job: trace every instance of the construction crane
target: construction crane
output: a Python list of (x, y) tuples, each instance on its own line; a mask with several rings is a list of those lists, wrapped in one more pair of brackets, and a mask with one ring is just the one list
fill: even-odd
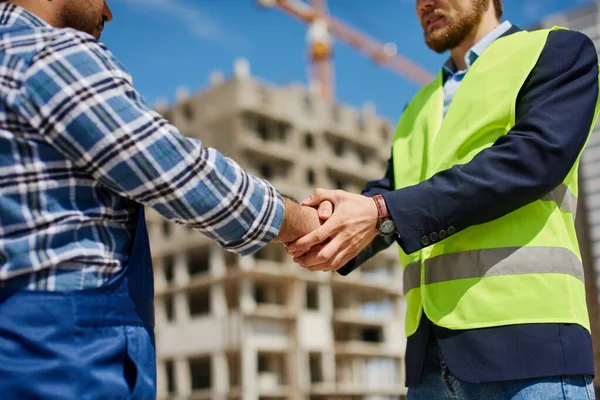
[(300, 0), (257, 0), (261, 6), (279, 9), (309, 25), (307, 36), (309, 47), (309, 56), (312, 64), (311, 83), (317, 86), (318, 93), (323, 97), (329, 99), (334, 96), (334, 75), (332, 57), (333, 36), (357, 49), (378, 64), (388, 68), (410, 81), (422, 85), (430, 82), (434, 79), (433, 75), (412, 61), (397, 54), (397, 48), (393, 43), (383, 44), (343, 22), (331, 16), (328, 11), (326, 0), (311, 0), (310, 4)]

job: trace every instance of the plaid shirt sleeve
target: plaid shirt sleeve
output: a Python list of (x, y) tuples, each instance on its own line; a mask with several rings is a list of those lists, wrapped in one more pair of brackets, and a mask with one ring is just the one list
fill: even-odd
[(119, 62), (105, 47), (90, 36), (71, 30), (66, 31), (43, 48), (24, 72), (23, 83), (17, 102), (19, 110), (51, 145), (74, 163), (76, 167), (91, 175), (98, 181), (120, 195), (154, 208), (163, 216), (177, 223), (188, 225), (216, 240), (225, 248), (243, 254), (255, 252), (277, 236), (283, 217), (283, 203), (278, 191), (268, 183), (247, 173), (238, 165), (214, 149), (203, 147), (200, 141), (189, 140), (157, 113), (147, 108), (133, 87), (131, 77)]

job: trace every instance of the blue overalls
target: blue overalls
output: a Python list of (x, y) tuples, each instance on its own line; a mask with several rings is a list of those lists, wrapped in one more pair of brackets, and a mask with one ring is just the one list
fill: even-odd
[(120, 274), (103, 287), (75, 292), (31, 292), (0, 288), (0, 399), (41, 399), (45, 400), (92, 399), (154, 399), (156, 395), (156, 369), (154, 336), (153, 277), (149, 243), (143, 210), (141, 206), (128, 264)]

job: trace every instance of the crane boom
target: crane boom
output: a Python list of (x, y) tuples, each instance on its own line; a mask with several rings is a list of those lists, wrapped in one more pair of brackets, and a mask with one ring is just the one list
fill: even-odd
[(324, 0), (313, 0), (314, 7), (300, 0), (259, 0), (262, 6), (268, 6), (277, 7), (297, 19), (305, 23), (310, 24), (314, 23), (317, 19), (323, 19), (326, 23), (331, 34), (353, 47), (357, 49), (378, 64), (388, 68), (404, 77), (405, 79), (423, 85), (432, 81), (434, 77), (431, 73), (407, 58), (396, 54), (388, 54), (381, 43), (347, 24), (331, 16), (325, 12), (326, 8)]
[(313, 8), (318, 16), (309, 29), (309, 37), (312, 33), (312, 38), (309, 38), (311, 45), (310, 55), (313, 66), (313, 75), (317, 79), (312, 83), (318, 85), (318, 89), (322, 97), (330, 99), (335, 92), (335, 84), (332, 51), (332, 42), (327, 21), (322, 16), (328, 15), (328, 10), (326, 0), (311, 0)]

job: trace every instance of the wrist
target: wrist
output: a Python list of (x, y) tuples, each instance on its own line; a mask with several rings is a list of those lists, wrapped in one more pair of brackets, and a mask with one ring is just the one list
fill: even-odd
[(288, 243), (306, 235), (315, 229), (320, 226), (320, 222), (317, 210), (311, 207), (301, 205), (288, 198), (284, 198), (284, 207), (285, 205), (284, 217), (278, 236), (275, 238), (274, 243)]
[(280, 226), (278, 236), (272, 241), (275, 243), (285, 243), (291, 241), (293, 235), (290, 231), (294, 226), (294, 221), (298, 219), (297, 215), (299, 212), (300, 207), (297, 203), (285, 196), (282, 196), (283, 201), (284, 205), (284, 216), (282, 222)]

